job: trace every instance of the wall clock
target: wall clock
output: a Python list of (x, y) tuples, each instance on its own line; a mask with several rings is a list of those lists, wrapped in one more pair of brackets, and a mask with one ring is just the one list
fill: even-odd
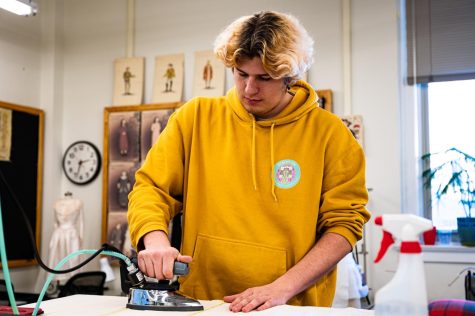
[(101, 166), (101, 157), (98, 148), (93, 144), (87, 141), (78, 141), (73, 143), (68, 147), (63, 156), (62, 166), (66, 176), (73, 183), (80, 185), (84, 185), (93, 181), (99, 174)]

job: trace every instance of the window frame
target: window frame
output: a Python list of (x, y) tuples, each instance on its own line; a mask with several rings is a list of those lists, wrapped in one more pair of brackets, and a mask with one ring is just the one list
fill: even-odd
[[(415, 86), (418, 91), (419, 97), (415, 106), (420, 108), (420, 116), (419, 121), (421, 134), (413, 136), (419, 138), (420, 142), (421, 155), (427, 153), (431, 152), (430, 145), (430, 136), (429, 101), (429, 83), (422, 83)], [(420, 185), (422, 189), (422, 193), (420, 197), (422, 205), (421, 215), (427, 219), (432, 220), (432, 190), (431, 186), (425, 186), (422, 178)], [(459, 240), (458, 229), (452, 229), (452, 241), (456, 247)], [(430, 158), (420, 162), (422, 170), (424, 170), (430, 167)], [(450, 82), (449, 80), (444, 82)]]
[[(430, 127), (429, 114), (429, 94), (428, 96), (429, 85), (427, 82), (422, 84), (418, 84), (417, 87), (420, 91), (420, 98), (419, 102), (421, 110), (420, 125), (421, 123), (421, 152), (422, 154), (430, 152), (430, 135), (429, 131)], [(432, 220), (432, 201), (431, 186), (425, 186), (422, 178), (421, 182), (422, 190), (422, 204), (423, 206), (422, 213), (425, 218)], [(421, 162), (422, 171), (430, 167), (430, 158)]]
[[(421, 52), (412, 54), (408, 54), (408, 45), (415, 45), (415, 39), (406, 36), (410, 30), (407, 23), (409, 19), (415, 19), (405, 10), (412, 4), (407, 1), (400, 1), (399, 6), (401, 14), (399, 28), (399, 68), (400, 72), (399, 95), (399, 112), (401, 175), (400, 189), (401, 193), (400, 199), (401, 213), (413, 214), (432, 220), (432, 213), (431, 188), (424, 188), (422, 172), (431, 163), (428, 159), (425, 163), (421, 158), (423, 154), (429, 152), (429, 124), (428, 83), (415, 83), (410, 78), (411, 74), (414, 78), (416, 71), (409, 67), (409, 63), (417, 64), (417, 58), (421, 56)], [(459, 245), (457, 231), (452, 232), (452, 244), (442, 246), (424, 246), (431, 249), (434, 257), (443, 256), (440, 262), (463, 262), (455, 257), (458, 252), (464, 252), (466, 247)], [(464, 77), (457, 80), (469, 79)]]

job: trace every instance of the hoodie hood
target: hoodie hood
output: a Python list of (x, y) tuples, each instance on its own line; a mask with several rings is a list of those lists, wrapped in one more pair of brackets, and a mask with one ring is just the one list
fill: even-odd
[(249, 124), (253, 124), (253, 122), (261, 126), (283, 125), (298, 120), (309, 112), (318, 107), (317, 101), (318, 97), (314, 89), (309, 84), (302, 80), (298, 80), (289, 90), (294, 95), (290, 103), (276, 116), (267, 120), (262, 120), (256, 121), (254, 116), (243, 107), (238, 97), (235, 86), (229, 90), (226, 96), (227, 103), (233, 110), (240, 120)]
[[(235, 86), (227, 93), (226, 100), (228, 104), (241, 121), (252, 127), (252, 136), (250, 144), (251, 148), (250, 164), (251, 166), (251, 174), (253, 181), (254, 190), (258, 190), (257, 186), (256, 153), (256, 125), (270, 128), (270, 136), (269, 140), (270, 154), (270, 169), (273, 170), (275, 164), (274, 151), (274, 129), (276, 126), (283, 125), (296, 121), (318, 107), (317, 100), (317, 95), (314, 89), (304, 81), (300, 80), (288, 90), (294, 96), (289, 104), (277, 115), (271, 119), (256, 121), (254, 115), (248, 112), (242, 105), (237, 95)], [(275, 190), (275, 179), (272, 175), (272, 195), (275, 201), (278, 202), (277, 196)]]

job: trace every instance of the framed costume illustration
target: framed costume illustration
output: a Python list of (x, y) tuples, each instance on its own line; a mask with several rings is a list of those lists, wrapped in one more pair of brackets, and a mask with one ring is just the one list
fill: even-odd
[(119, 58), (114, 61), (114, 79), (113, 102), (114, 105), (125, 105), (138, 104), (142, 103), (144, 87), (144, 76), (145, 58), (141, 57), (131, 57), (129, 58)]
[(225, 92), (225, 67), (223, 63), (216, 58), (214, 53), (210, 50), (206, 51), (199, 51), (195, 52), (193, 83), (193, 97), (200, 96), (223, 96)]
[(348, 127), (355, 138), (360, 144), (363, 148), (364, 144), (363, 131), (363, 117), (360, 115), (344, 115), (346, 116), (341, 116), (342, 121), (344, 122), (347, 127)]
[(103, 160), (102, 229), (102, 242), (106, 242), (121, 250), (126, 254), (130, 254), (130, 241), (128, 237), (127, 213), (128, 201), (128, 195), (135, 182), (135, 173), (141, 166), (148, 152), (165, 127), (170, 116), (182, 104), (182, 102), (147, 105), (105, 107), (104, 112), (104, 137)]
[(182, 97), (184, 78), (184, 53), (179, 54), (160, 56), (156, 56), (155, 61), (155, 68), (153, 89), (152, 98), (152, 103), (178, 102), (182, 101)]

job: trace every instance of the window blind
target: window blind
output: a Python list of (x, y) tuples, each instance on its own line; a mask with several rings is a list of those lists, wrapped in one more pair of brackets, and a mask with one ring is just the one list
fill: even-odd
[(442, 81), (470, 79), (475, 79), (475, 0), (406, 0), (406, 13), (407, 79), (409, 84)]

